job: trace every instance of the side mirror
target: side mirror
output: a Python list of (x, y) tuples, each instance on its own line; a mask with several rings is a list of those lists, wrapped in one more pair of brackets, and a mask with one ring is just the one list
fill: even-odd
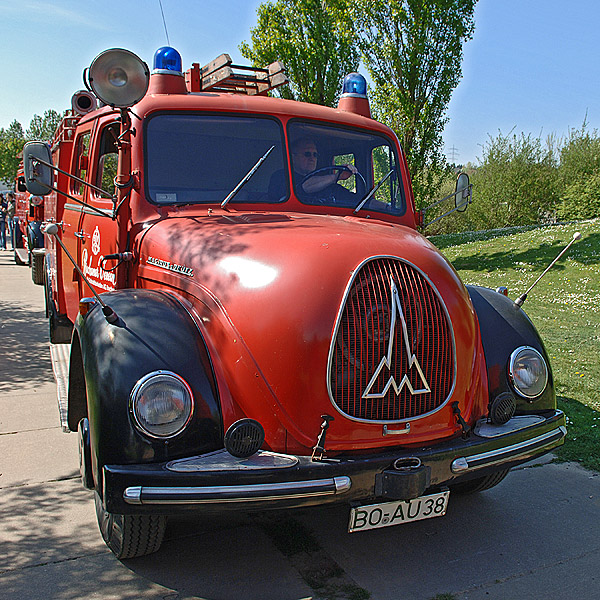
[(19, 176), (17, 180), (17, 191), (21, 192), (25, 192), (28, 190), (27, 189), (24, 176)]
[(469, 177), (466, 173), (460, 173), (457, 178), (455, 192), (455, 206), (457, 211), (464, 212), (472, 201), (472, 185), (470, 184)]
[(53, 167), (50, 149), (46, 143), (33, 141), (26, 143), (23, 150), (23, 161), (25, 177), (25, 184), (28, 192), (36, 196), (45, 196), (52, 190), (53, 184)]

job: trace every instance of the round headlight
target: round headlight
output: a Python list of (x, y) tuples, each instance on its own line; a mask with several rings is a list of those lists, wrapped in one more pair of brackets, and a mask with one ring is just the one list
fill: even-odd
[(542, 394), (547, 385), (548, 377), (548, 367), (543, 357), (538, 351), (531, 347), (523, 346), (515, 350), (511, 355), (509, 365), (509, 373), (516, 392), (522, 396), (529, 399), (535, 398)]
[(177, 435), (186, 427), (192, 415), (193, 407), (193, 397), (189, 385), (179, 376), (174, 373), (166, 371), (156, 371), (145, 376), (138, 381), (132, 391), (130, 401), (130, 408), (135, 424), (144, 434), (158, 438), (169, 438)]

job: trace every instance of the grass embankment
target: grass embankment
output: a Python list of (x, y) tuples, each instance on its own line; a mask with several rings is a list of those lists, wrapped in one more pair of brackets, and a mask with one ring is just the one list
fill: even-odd
[(504, 230), (435, 236), (430, 239), (454, 265), (464, 282), (494, 288), (501, 286), (508, 286), (510, 298), (515, 299), (524, 293), (571, 239), (576, 231), (580, 231), (583, 238), (577, 241), (531, 292), (523, 307), (539, 331), (551, 360), (559, 406), (567, 414), (569, 433), (565, 445), (556, 452), (560, 460), (576, 460), (588, 468), (600, 471), (600, 218), (575, 224), (530, 228), (513, 228)]

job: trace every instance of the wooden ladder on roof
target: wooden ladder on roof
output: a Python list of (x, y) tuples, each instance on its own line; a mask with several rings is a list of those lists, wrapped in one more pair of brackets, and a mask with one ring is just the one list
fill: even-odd
[(277, 61), (264, 68), (258, 68), (238, 65), (234, 65), (231, 58), (228, 54), (223, 54), (201, 68), (198, 63), (193, 63), (191, 68), (185, 74), (187, 88), (191, 92), (200, 92), (204, 91), (233, 93), (251, 95), (267, 95), (269, 91), (281, 86), (289, 82), (284, 66), (281, 62)]

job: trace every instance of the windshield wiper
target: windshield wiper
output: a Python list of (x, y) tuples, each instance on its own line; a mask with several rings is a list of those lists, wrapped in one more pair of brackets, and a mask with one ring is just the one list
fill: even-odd
[(359, 212), (363, 207), (372, 197), (379, 189), (383, 183), (387, 180), (394, 171), (394, 169), (392, 169), (372, 188), (356, 207), (354, 211), (355, 214)]
[(256, 163), (237, 185), (221, 203), (221, 208), (225, 208), (229, 202), (238, 192), (252, 176), (257, 170), (265, 160), (275, 147), (273, 144), (267, 151)]

